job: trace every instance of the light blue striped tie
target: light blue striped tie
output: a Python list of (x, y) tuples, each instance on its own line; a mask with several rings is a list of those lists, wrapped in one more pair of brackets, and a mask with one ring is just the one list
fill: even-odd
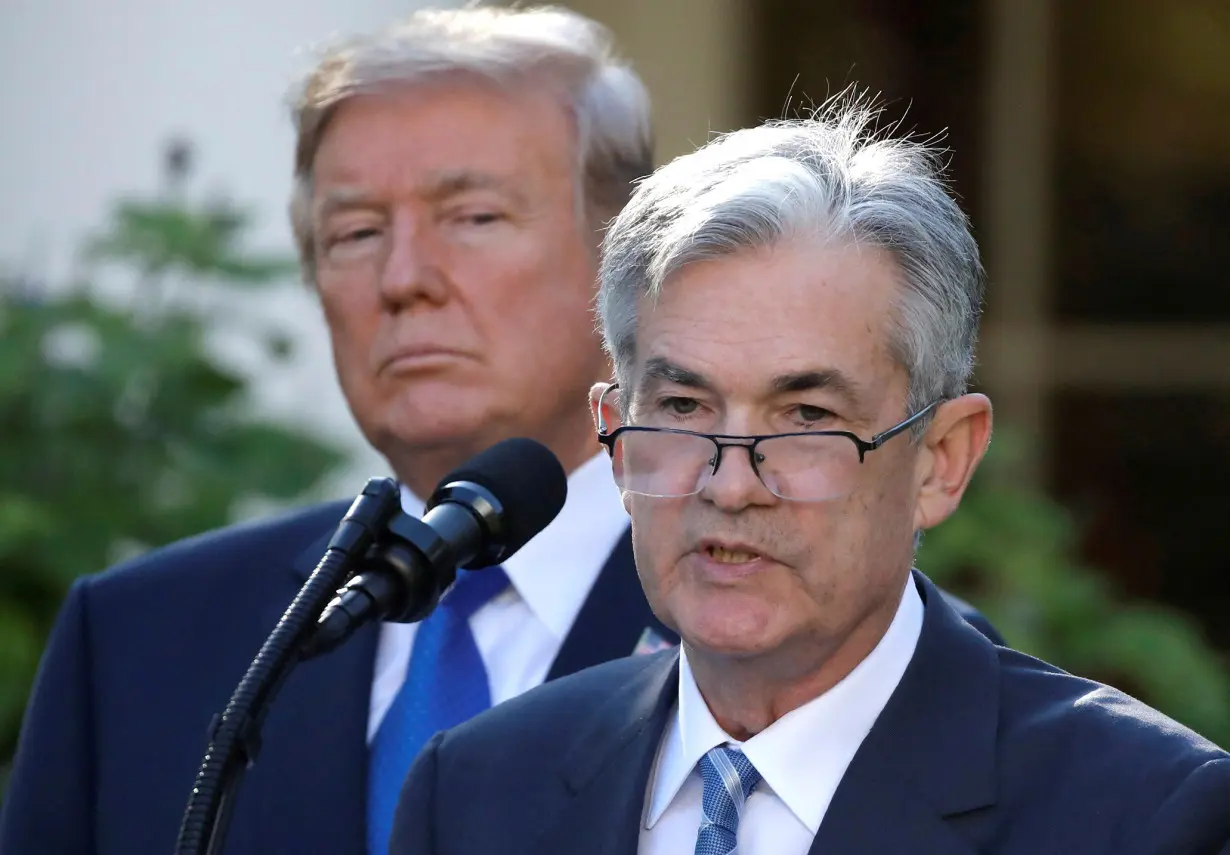
[(703, 781), (702, 818), (694, 852), (698, 855), (735, 855), (738, 850), (737, 838), (740, 819), (747, 799), (761, 779), (761, 775), (743, 753), (720, 745), (709, 751), (697, 764)]
[(404, 779), (415, 756), (435, 733), (460, 724), (491, 706), (489, 677), (469, 625), (470, 616), (509, 585), (509, 579), (501, 567), (472, 571), (461, 570), (433, 613), (419, 624), (414, 639), (406, 679), (384, 718), (371, 745), (369, 761), (368, 803), (368, 852), (372, 855), (386, 855), (391, 834), (393, 817)]

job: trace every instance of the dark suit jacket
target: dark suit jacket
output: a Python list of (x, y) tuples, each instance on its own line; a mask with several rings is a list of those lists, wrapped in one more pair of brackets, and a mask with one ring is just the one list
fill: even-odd
[[(923, 629), (912, 663), (842, 779), (810, 851), (816, 855), (1205, 855), (1230, 852), (1230, 755), (1131, 698), (1006, 648), (994, 646), (959, 619), (928, 580), (915, 576), (926, 604)], [(650, 770), (677, 694), (677, 649), (655, 655), (609, 663), (527, 693), (429, 741), (409, 773), (397, 812), (390, 855), (540, 855), (635, 855)]]
[[(206, 746), (209, 720), (222, 709), (260, 646), (320, 558), (348, 501), (311, 508), (276, 520), (234, 527), (176, 544), (109, 571), (77, 581), (68, 596), (43, 661), (27, 715), (0, 827), (2, 855), (165, 855), (172, 852), (195, 775)], [(264, 727), (261, 755), (242, 783), (225, 851), (228, 855), (276, 855), (280, 853), (360, 853), (364, 852), (367, 767), (366, 733), (378, 629), (372, 624), (331, 654), (298, 666), (275, 701)], [(647, 627), (676, 640), (651, 614), (635, 574), (629, 537), (625, 537), (610, 556), (550, 671), (549, 679), (631, 653)]]
[[(27, 714), (11, 784), (0, 820), (0, 854), (14, 855), (165, 855), (173, 850), (183, 812), (206, 745), (209, 720), (222, 709), (263, 642), (318, 561), (349, 502), (340, 502), (311, 508), (276, 520), (238, 526), (177, 543), (75, 584), (67, 598), (44, 657)], [(364, 851), (367, 767), (366, 732), (378, 630), (373, 624), (332, 653), (297, 667), (271, 708), (258, 761), (243, 782), (227, 840), (226, 855), (271, 855), (284, 852), (360, 853)], [(630, 538), (625, 536), (610, 556), (548, 675), (549, 680), (632, 652), (647, 626), (672, 643), (678, 640), (651, 614), (635, 574)]]

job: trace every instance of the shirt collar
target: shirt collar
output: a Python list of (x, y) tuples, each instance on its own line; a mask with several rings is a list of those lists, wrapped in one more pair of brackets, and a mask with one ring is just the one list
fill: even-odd
[(742, 744), (727, 734), (713, 717), (697, 687), (684, 648), (680, 652), (678, 707), (662, 742), (646, 817), (646, 828), (654, 827), (702, 758), (711, 749), (724, 744), (740, 748), (761, 774), (764, 782), (813, 834), (817, 833), (824, 814), (851, 760), (895, 689), (912, 658), (922, 626), (924, 607), (911, 573), (895, 616), (884, 636), (870, 654), (841, 681), (825, 693), (794, 710)]
[[(545, 529), (502, 564), (513, 589), (548, 630), (561, 641), (565, 638), (608, 557), (630, 524), (612, 473), (610, 457), (601, 451), (570, 474), (564, 508)], [(403, 484), (401, 488), (403, 511), (414, 516), (422, 516), (425, 504)]]

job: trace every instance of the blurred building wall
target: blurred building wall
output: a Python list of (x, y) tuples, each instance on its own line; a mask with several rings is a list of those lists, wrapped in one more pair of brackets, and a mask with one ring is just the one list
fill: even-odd
[(656, 162), (660, 164), (692, 150), (707, 141), (711, 133), (732, 130), (747, 124), (752, 71), (748, 37), (752, 8), (745, 0), (573, 0), (564, 4), (609, 26), (622, 52), (644, 80), (653, 101), (656, 138)]

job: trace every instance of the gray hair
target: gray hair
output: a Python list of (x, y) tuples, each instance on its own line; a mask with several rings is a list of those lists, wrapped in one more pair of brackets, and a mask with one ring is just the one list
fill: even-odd
[(885, 249), (899, 266), (902, 287), (892, 320), (889, 344), (892, 355), (909, 373), (908, 413), (916, 412), (938, 398), (962, 395), (972, 373), (985, 276), (967, 218), (945, 188), (940, 151), (921, 141), (888, 138), (874, 129), (878, 113), (863, 97), (847, 93), (830, 100), (807, 119), (780, 120), (719, 136), (705, 146), (666, 165), (644, 181), (606, 233), (597, 308), (605, 342), (621, 386), (629, 388), (636, 349), (637, 308), (642, 297), (656, 298), (666, 281), (686, 265), (792, 239), (842, 239)]
[(577, 140), (578, 209), (597, 231), (627, 203), (635, 181), (652, 171), (652, 138), (649, 95), (633, 69), (616, 57), (610, 32), (599, 23), (562, 8), (544, 6), (520, 9), (480, 7), (455, 10), (422, 10), (384, 31), (349, 40), (328, 49), (311, 73), (291, 92), (292, 115), (297, 137), (290, 215), (305, 280), (314, 282), (314, 240), (311, 212), (313, 162), (324, 131), (339, 105), (353, 96), (417, 84), (442, 75), (463, 74), (496, 85), (539, 84), (558, 94), (574, 122)]

